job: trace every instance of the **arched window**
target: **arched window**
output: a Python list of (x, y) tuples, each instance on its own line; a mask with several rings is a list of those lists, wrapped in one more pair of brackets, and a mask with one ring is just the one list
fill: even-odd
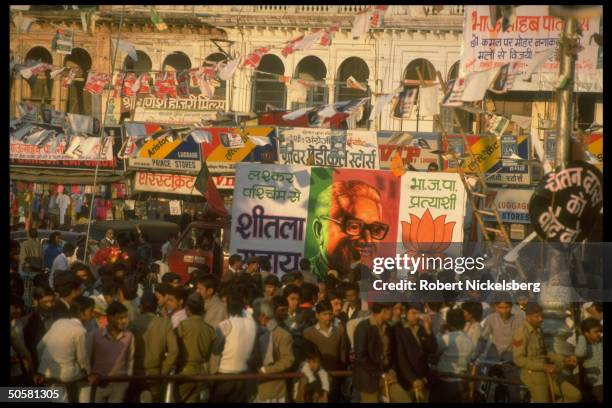
[(404, 72), (404, 85), (406, 89), (417, 87), (421, 85), (419, 77), (417, 73), (417, 67), (420, 72), (422, 78), (425, 84), (430, 84), (436, 81), (436, 76), (435, 69), (432, 63), (425, 59), (418, 58), (409, 63)]
[(191, 62), (188, 56), (184, 53), (179, 51), (175, 51), (175, 52), (167, 56), (164, 61), (162, 67), (162, 71), (181, 71), (186, 69), (190, 69), (192, 66)]
[[(369, 69), (366, 63), (361, 58), (355, 57), (349, 57), (339, 66), (336, 84), (336, 102), (360, 99), (370, 96), (370, 90), (368, 85), (369, 73)], [(357, 124), (358, 127), (363, 127), (368, 125), (368, 120), (370, 113), (370, 105), (368, 101), (364, 106), (362, 118)], [(362, 86), (368, 89), (365, 91), (352, 88), (347, 86), (347, 79), (352, 76)]]
[(318, 106), (327, 104), (328, 98), (327, 86), (324, 83), (327, 74), (327, 70), (323, 61), (315, 56), (307, 56), (298, 63), (295, 73), (295, 78), (310, 81), (314, 81), (323, 82), (322, 86), (313, 86), (308, 88), (305, 101), (292, 101), (292, 110), (298, 109), (306, 107)]
[(92, 65), (92, 60), (89, 54), (86, 50), (79, 48), (73, 48), (71, 54), (67, 55), (64, 60), (64, 66), (70, 69), (76, 69), (77, 74), (68, 89), (68, 98), (66, 112), (87, 115), (92, 115), (92, 105), (91, 94), (83, 91), (84, 86), (87, 78), (88, 72)]
[[(46, 71), (42, 74), (40, 74), (34, 79), (33, 77), (27, 81), (30, 87), (30, 95), (29, 100), (38, 103), (49, 103), (52, 98), (52, 90), (53, 82), (50, 76), (50, 71)], [(26, 55), (26, 65), (35, 65), (39, 63), (45, 63), (52, 64), (53, 62), (50, 52), (45, 47), (33, 47)]]
[[(218, 62), (227, 60), (227, 58), (224, 54), (220, 53), (213, 53), (206, 58), (203, 64), (204, 66), (214, 64)], [(219, 80), (220, 86), (215, 88), (214, 99), (222, 100), (226, 100), (226, 81)]]
[(254, 112), (265, 112), (267, 107), (275, 108), (280, 110), (284, 110), (286, 106), (286, 87), (285, 83), (279, 81), (278, 75), (284, 75), (285, 68), (283, 63), (280, 58), (269, 53), (262, 58), (257, 70), (262, 72), (255, 72), (253, 79), (252, 103), (251, 105)]
[(141, 51), (137, 51), (137, 61), (134, 61), (129, 55), (125, 58), (123, 66), (123, 70), (127, 72), (133, 72), (139, 75), (143, 73), (148, 72), (152, 70), (152, 63), (150, 58), (145, 52)]

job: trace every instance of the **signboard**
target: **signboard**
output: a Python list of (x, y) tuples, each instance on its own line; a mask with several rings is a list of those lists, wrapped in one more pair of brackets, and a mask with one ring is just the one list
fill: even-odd
[(208, 168), (211, 173), (234, 173), (236, 164), (240, 162), (254, 162), (273, 163), (277, 161), (276, 134), (276, 127), (260, 127), (230, 128), (202, 128), (201, 131), (207, 132), (211, 143), (205, 142), (201, 144), (202, 156), (206, 160)]
[[(440, 135), (437, 133), (430, 133), (422, 132), (418, 133), (408, 132), (401, 132), (381, 131), (377, 133), (378, 149), (381, 169), (390, 169), (391, 161), (394, 156), (396, 151), (398, 151), (405, 164), (409, 164), (417, 170), (427, 170), (429, 164), (433, 163), (438, 164), (439, 155), (430, 152), (439, 149), (439, 143)], [(400, 143), (393, 141), (398, 139)]]
[(449, 247), (452, 242), (460, 243), (463, 239), (463, 224), (465, 208), (465, 191), (458, 174), (409, 172), (397, 178), (390, 171), (240, 163), (236, 168), (236, 183), (232, 208), (231, 253), (238, 253), (244, 257), (261, 256), (270, 259), (273, 273), (282, 274), (298, 269), (300, 258), (310, 258), (313, 274), (324, 278), (329, 270), (336, 270), (342, 280), (350, 274), (351, 255), (354, 250), (358, 251), (364, 264), (372, 267), (374, 257), (393, 257), (398, 253), (438, 255), (450, 251)]
[(379, 162), (376, 132), (370, 131), (334, 130), (318, 128), (278, 128), (278, 160), (280, 164), (312, 165), (334, 167), (372, 169), (379, 169)]
[[(553, 90), (558, 80), (559, 64), (555, 51), (540, 68), (540, 73), (536, 73), (531, 82), (524, 81), (522, 75), (535, 54), (557, 47), (560, 36), (563, 30), (563, 20), (557, 17), (550, 16), (548, 6), (516, 6), (515, 11), (516, 17), (506, 31), (502, 31), (501, 18), (494, 27), (490, 17), (490, 5), (481, 6), (466, 6), (464, 24), (460, 75), (482, 71), (511, 62), (520, 62), (520, 75), (516, 77), (513, 90), (532, 91)], [(576, 64), (575, 90), (581, 92), (603, 92), (603, 71), (598, 66), (599, 45), (589, 39), (600, 30), (600, 17), (578, 18), (578, 24), (583, 34), (579, 37), (580, 45), (585, 48), (578, 53)]]
[[(583, 144), (583, 148), (586, 152), (586, 160), (591, 164), (595, 166), (599, 171), (603, 172), (603, 133), (596, 133), (587, 134), (580, 136), (573, 134), (572, 137), (574, 141), (578, 140)], [(554, 163), (556, 158), (555, 156), (556, 152), (556, 132), (544, 132), (545, 147), (546, 157), (549, 162)]]
[[(193, 187), (197, 176), (178, 174), (169, 174), (141, 172), (136, 172), (134, 178), (134, 191), (158, 192), (170, 194), (193, 195), (201, 196), (201, 193)], [(212, 176), (215, 186), (219, 189), (234, 189), (235, 178), (231, 176)]]
[[(489, 189), (489, 195), (485, 201), (484, 209), (491, 207), (491, 201), (495, 204), (501, 217), (503, 222), (511, 223), (530, 224), (531, 220), (529, 216), (529, 202), (534, 190), (512, 189)], [(486, 215), (482, 217), (486, 221), (496, 222), (495, 217)]]
[(121, 97), (122, 111), (134, 111), (133, 121), (156, 122), (165, 124), (184, 125), (189, 125), (215, 119), (218, 111), (225, 111), (226, 107), (226, 100), (219, 100), (209, 99), (202, 96), (191, 95), (185, 98), (168, 98), (162, 99), (152, 95), (132, 97)]
[[(134, 135), (126, 134), (130, 139), (126, 148), (127, 153), (137, 149), (137, 153), (130, 155), (129, 153), (128, 167), (135, 169), (149, 169), (161, 171), (171, 171), (192, 174), (197, 174), (201, 168), (201, 156), (200, 145), (190, 137), (173, 139), (172, 137), (161, 136), (154, 139), (150, 138), (157, 132), (163, 130), (163, 126), (157, 123), (144, 123), (144, 128), (147, 138), (141, 146), (137, 146), (139, 142), (132, 140)], [(127, 127), (132, 124), (126, 124)]]
[(603, 204), (603, 186), (601, 173), (593, 166), (584, 162), (570, 162), (564, 170), (558, 169), (546, 175), (539, 184), (530, 201), (529, 211), (535, 229), (539, 236), (546, 241), (559, 242), (565, 244), (581, 241), (588, 237), (594, 225), (601, 222), (601, 212)]
[(29, 167), (37, 167), (71, 169), (81, 170), (86, 169), (95, 169), (97, 164), (100, 170), (109, 170), (124, 169), (124, 162), (116, 157), (121, 146), (122, 136), (121, 127), (113, 127), (105, 128), (106, 137), (100, 155), (100, 138), (91, 136), (86, 138), (74, 136), (69, 138), (64, 134), (64, 129), (60, 127), (41, 123), (25, 123), (11, 131), (9, 160), (11, 165)]
[[(460, 156), (465, 155), (463, 170), (468, 173), (476, 172), (476, 166), (480, 166), (480, 171), (486, 173), (487, 183), (494, 184), (525, 185), (529, 185), (531, 181), (530, 166), (525, 162), (521, 163), (518, 159), (525, 160), (529, 159), (529, 136), (484, 136), (470, 135), (466, 136), (472, 153), (474, 157), (474, 162), (465, 154), (464, 141), (462, 135), (448, 135), (448, 143)], [(444, 169), (453, 169), (452, 162), (445, 161)]]

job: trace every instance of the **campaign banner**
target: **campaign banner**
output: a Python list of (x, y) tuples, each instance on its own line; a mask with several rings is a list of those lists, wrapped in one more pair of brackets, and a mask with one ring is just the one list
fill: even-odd
[[(165, 124), (184, 125), (189, 125), (215, 119), (218, 111), (225, 111), (226, 107), (226, 101), (210, 99), (200, 96), (191, 95), (185, 98), (158, 98), (153, 95), (144, 97), (128, 98), (130, 105), (130, 110), (134, 112), (133, 121), (157, 122)], [(121, 103), (125, 104), (128, 102), (124, 96)]]
[(396, 151), (399, 152), (405, 164), (409, 164), (417, 170), (427, 170), (431, 163), (438, 164), (439, 155), (430, 152), (439, 150), (439, 144), (440, 136), (438, 133), (420, 132), (402, 132), (378, 131), (377, 136), (379, 157), (381, 169), (390, 169), (391, 163)]
[[(494, 202), (503, 222), (511, 223), (530, 224), (531, 220), (529, 213), (529, 202), (534, 190), (516, 189), (492, 189), (489, 189), (489, 195), (485, 201), (484, 208), (489, 208)], [(482, 217), (485, 221), (496, 222), (495, 217), (486, 215)]]
[(105, 128), (104, 142), (100, 143), (100, 138), (92, 136), (88, 137), (75, 136), (69, 137), (64, 134), (63, 128), (43, 123), (27, 123), (11, 132), (9, 158), (10, 165), (29, 167), (60, 168), (65, 169), (93, 169), (97, 166), (102, 170), (109, 170), (124, 169), (124, 162), (116, 157), (121, 146), (122, 137), (121, 128), (117, 127)]
[[(501, 17), (495, 25), (490, 18), (491, 6), (481, 5), (477, 6), (465, 6), (465, 16), (460, 71), (460, 75), (499, 67), (507, 63), (518, 62), (519, 75), (517, 76), (512, 89), (524, 91), (553, 91), (558, 80), (559, 64), (556, 49), (538, 69), (530, 83), (524, 80), (523, 75), (535, 54), (556, 48), (563, 31), (563, 19), (549, 15), (549, 7), (540, 5), (528, 6), (515, 6), (515, 16), (507, 30), (503, 32)], [(575, 78), (575, 92), (603, 92), (603, 71), (598, 64), (598, 56), (601, 49), (591, 37), (603, 31), (599, 22), (602, 17), (578, 18), (578, 26), (582, 33), (578, 38), (581, 47), (585, 47), (577, 55)]]
[[(531, 184), (531, 169), (526, 161), (529, 157), (529, 136), (515, 136), (509, 135), (500, 137), (471, 135), (466, 136), (470, 149), (474, 157), (472, 161), (466, 150), (462, 135), (448, 135), (448, 146), (445, 146), (445, 150), (452, 149), (460, 156), (464, 156), (463, 170), (468, 173), (474, 173), (478, 167), (487, 176), (487, 184), (527, 185)], [(452, 169), (456, 166), (452, 161), (444, 160), (444, 170)]]
[(208, 168), (211, 173), (231, 173), (235, 172), (236, 164), (242, 162), (254, 162), (273, 163), (277, 161), (276, 134), (276, 127), (252, 127), (236, 128), (232, 127), (204, 128), (198, 129), (207, 135), (208, 141), (201, 144), (202, 156), (206, 161)]
[(379, 162), (376, 132), (370, 131), (336, 130), (317, 128), (286, 128), (280, 127), (278, 131), (278, 158), (279, 164), (325, 166), (329, 167), (379, 169)]
[[(133, 122), (127, 124), (126, 136), (128, 140), (125, 152), (128, 157), (128, 169), (148, 169), (160, 171), (173, 171), (191, 174), (197, 174), (201, 168), (201, 156), (200, 145), (190, 137), (180, 138), (175, 138), (167, 134), (152, 138), (157, 133), (162, 132), (166, 127), (157, 123), (148, 123), (140, 124)], [(132, 128), (137, 130), (144, 134), (131, 134)]]
[[(136, 172), (134, 178), (134, 191), (156, 192), (169, 194), (192, 195), (202, 195), (198, 190), (194, 188), (196, 176), (181, 174), (170, 174), (141, 172)], [(211, 176), (217, 189), (233, 189), (235, 184), (235, 178), (231, 176)]]
[(329, 270), (336, 270), (341, 280), (349, 276), (353, 251), (359, 251), (362, 264), (372, 267), (374, 257), (394, 257), (396, 253), (440, 255), (449, 254), (451, 243), (462, 243), (463, 221), (465, 209), (465, 191), (458, 174), (409, 172), (398, 178), (388, 171), (338, 168), (240, 163), (236, 168), (236, 183), (232, 208), (231, 253), (238, 253), (244, 257), (257, 256), (270, 258), (273, 273), (280, 275), (298, 269), (300, 259), (305, 258), (311, 260), (311, 271), (323, 279)]
[[(572, 139), (582, 144), (582, 148), (585, 152), (585, 159), (590, 164), (596, 167), (599, 171), (603, 172), (603, 132), (598, 132), (596, 133), (586, 134), (582, 135), (572, 134)], [(556, 149), (556, 132), (544, 132), (545, 148), (546, 157), (549, 162), (554, 163), (556, 159), (555, 155)]]
[(586, 136), (587, 151), (590, 153), (591, 164), (592, 164), (602, 172), (603, 172), (603, 133), (593, 133)]

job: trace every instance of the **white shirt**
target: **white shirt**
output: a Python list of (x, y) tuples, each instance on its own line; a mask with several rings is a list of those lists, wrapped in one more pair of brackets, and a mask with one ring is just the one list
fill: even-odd
[(69, 382), (82, 378), (82, 371), (90, 372), (90, 360), (87, 352), (86, 337), (86, 330), (80, 320), (75, 318), (62, 318), (53, 323), (51, 327), (41, 340), (37, 346), (37, 351), (40, 357), (38, 372), (48, 378), (58, 379), (65, 382)]
[(176, 329), (182, 321), (187, 319), (186, 309), (183, 308), (173, 313), (171, 317), (171, 322), (174, 329)]
[(161, 250), (162, 256), (162, 260), (166, 260), (165, 259), (168, 253), (172, 246), (170, 242), (168, 241), (162, 245)]
[(62, 252), (54, 259), (51, 270), (49, 281), (50, 287), (54, 290), (54, 276), (55, 272), (59, 270), (61, 271), (69, 269), (70, 262), (66, 255)]

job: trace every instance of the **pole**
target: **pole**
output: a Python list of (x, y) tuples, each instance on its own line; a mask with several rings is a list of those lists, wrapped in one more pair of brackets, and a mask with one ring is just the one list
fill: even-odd
[[(106, 101), (104, 117), (100, 122), (100, 131), (99, 138), (100, 142), (99, 146), (98, 159), (96, 162), (94, 177), (94, 183), (92, 188), (86, 237), (84, 252), (82, 261), (86, 262), (87, 258), (88, 246), (90, 235), (91, 223), (93, 215), (93, 207), (99, 169), (100, 159), (104, 149), (104, 137), (105, 123), (107, 118), (109, 105), (111, 99), (110, 94)], [(117, 39), (113, 56), (111, 74), (111, 82), (114, 76), (115, 65), (118, 52), (120, 36), (122, 29), (125, 11), (125, 5), (123, 5), (122, 11), (120, 19), (119, 30), (117, 34)], [(111, 26), (112, 28), (112, 21)]]
[(562, 34), (560, 45), (560, 67), (559, 71), (560, 87), (557, 94), (557, 125), (556, 148), (556, 165), (565, 168), (565, 165), (570, 158), (570, 139), (573, 126), (573, 99), (575, 64), (576, 56), (570, 45), (576, 40), (576, 19), (569, 17), (565, 19), (564, 30)]

